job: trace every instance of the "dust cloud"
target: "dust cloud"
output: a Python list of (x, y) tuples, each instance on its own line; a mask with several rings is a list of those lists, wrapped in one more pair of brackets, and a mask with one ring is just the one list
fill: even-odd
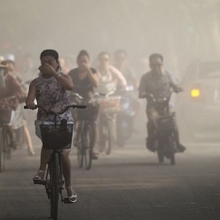
[[(136, 72), (139, 78), (148, 70), (148, 57), (151, 53), (158, 52), (163, 54), (165, 67), (175, 73), (176, 77), (181, 80), (189, 64), (196, 59), (203, 59), (215, 57), (219, 58), (220, 54), (220, 2), (217, 0), (149, 0), (102, 0), (64, 0), (62, 1), (58, 0), (44, 1), (46, 0), (30, 1), (23, 0), (15, 1), (8, 1), (0, 0), (0, 23), (1, 27), (0, 36), (0, 55), (15, 54), (18, 58), (30, 54), (33, 58), (34, 64), (37, 70), (39, 63), (39, 55), (42, 50), (46, 48), (53, 48), (57, 50), (61, 57), (68, 57), (71, 66), (74, 68), (76, 56), (81, 49), (86, 49), (91, 56), (91, 60), (95, 59), (99, 52), (106, 51), (113, 55), (117, 49), (124, 49), (127, 53), (129, 63)], [(145, 117), (144, 109), (141, 114)], [(145, 133), (145, 124), (143, 130)]]

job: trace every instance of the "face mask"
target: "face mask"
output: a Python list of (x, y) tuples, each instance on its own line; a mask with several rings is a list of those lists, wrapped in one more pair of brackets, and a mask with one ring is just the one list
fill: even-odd
[(5, 82), (4, 69), (1, 69), (0, 67), (0, 88), (4, 88), (5, 86)]

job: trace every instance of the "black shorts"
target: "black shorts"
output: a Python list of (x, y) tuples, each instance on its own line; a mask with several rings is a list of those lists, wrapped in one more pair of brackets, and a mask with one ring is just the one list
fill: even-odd
[(76, 110), (77, 114), (77, 119), (80, 120), (85, 120), (96, 121), (98, 116), (99, 111), (99, 107), (101, 107), (97, 104), (98, 105), (86, 105), (88, 106), (84, 109), (78, 109)]

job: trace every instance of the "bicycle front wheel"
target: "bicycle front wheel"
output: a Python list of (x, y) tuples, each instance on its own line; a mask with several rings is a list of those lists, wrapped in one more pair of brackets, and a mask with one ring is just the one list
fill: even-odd
[(84, 149), (85, 165), (85, 166), (88, 171), (91, 167), (92, 163), (92, 149), (93, 139), (92, 128), (90, 124), (87, 124), (85, 127), (83, 134), (83, 143)]
[(2, 134), (2, 132), (0, 132), (0, 172), (3, 172), (5, 167), (5, 163), (4, 148), (4, 144)]
[(11, 149), (9, 145), (10, 141), (10, 139), (7, 133), (4, 131), (3, 134), (2, 138), (3, 142), (4, 160), (5, 158), (9, 160), (11, 159)]
[(170, 136), (168, 139), (169, 154), (170, 158), (170, 163), (171, 165), (175, 165), (176, 161), (175, 163), (175, 151), (174, 140), (173, 136)]
[(106, 138), (106, 142), (107, 140), (105, 151), (106, 155), (110, 155), (112, 147), (112, 122), (111, 120), (107, 120), (106, 123), (105, 132)]
[(80, 123), (79, 126), (78, 135), (80, 138), (79, 137), (79, 142), (77, 148), (77, 159), (79, 168), (81, 168), (83, 165), (83, 152), (84, 154), (83, 149), (83, 123)]
[(57, 220), (58, 218), (58, 209), (59, 191), (59, 179), (60, 169), (59, 158), (59, 154), (57, 153), (53, 153), (52, 160), (52, 164), (50, 164), (51, 170), (52, 172), (50, 177), (51, 177), (52, 184), (51, 185), (51, 195), (50, 199), (51, 207), (51, 218), (52, 216), (53, 220)]

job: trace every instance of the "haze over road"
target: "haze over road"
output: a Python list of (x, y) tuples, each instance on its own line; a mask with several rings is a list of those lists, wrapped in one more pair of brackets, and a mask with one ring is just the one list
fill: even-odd
[[(187, 151), (183, 154), (176, 155), (177, 165), (171, 166), (167, 160), (162, 166), (158, 164), (156, 155), (147, 151), (140, 142), (138, 144), (131, 141), (129, 146), (127, 146), (123, 149), (114, 148), (111, 156), (101, 155), (98, 161), (93, 161), (92, 169), (88, 171), (78, 168), (74, 148), (71, 155), (72, 161), (72, 166), (73, 182), (78, 195), (78, 203), (69, 205), (60, 203), (59, 210), (59, 219), (94, 220), (160, 220), (164, 219), (175, 220), (204, 220), (202, 219), (219, 220), (220, 196), (220, 177), (219, 173), (220, 161), (220, 150), (218, 144), (202, 144), (188, 146)], [(44, 187), (32, 184), (32, 178), (38, 168), (39, 156), (39, 148), (37, 148), (37, 156), (33, 157), (26, 156), (26, 150), (18, 150), (13, 153), (12, 161), (7, 161), (5, 173), (0, 174), (0, 220), (33, 220), (48, 219), (49, 213), (49, 202), (46, 196)]]

